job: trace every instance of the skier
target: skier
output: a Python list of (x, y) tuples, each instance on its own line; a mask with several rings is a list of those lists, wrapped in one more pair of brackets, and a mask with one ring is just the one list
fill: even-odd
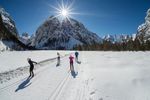
[(59, 66), (60, 64), (60, 55), (57, 51), (57, 65), (55, 66)]
[(78, 62), (78, 57), (79, 53), (77, 51), (75, 52), (76, 62)]
[(30, 65), (30, 69), (29, 70), (30, 76), (28, 77), (34, 77), (34, 71), (33, 73), (34, 65), (33, 63), (37, 64), (37, 62), (33, 61), (29, 58), (27, 58), (27, 60)]
[(69, 58), (70, 60), (70, 71), (74, 71), (74, 69), (73, 60), (74, 58), (71, 54)]

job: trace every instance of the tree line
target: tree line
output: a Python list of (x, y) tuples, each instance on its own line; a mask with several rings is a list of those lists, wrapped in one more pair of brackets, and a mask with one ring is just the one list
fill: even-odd
[(127, 39), (120, 42), (112, 42), (108, 40), (103, 40), (103, 42), (101, 43), (83, 44), (85, 45), (77, 45), (73, 47), (73, 50), (85, 50), (90, 51), (90, 50), (105, 51), (146, 51), (150, 50), (150, 40), (143, 40), (145, 39), (141, 36), (137, 36), (133, 41), (133, 38), (132, 37)]

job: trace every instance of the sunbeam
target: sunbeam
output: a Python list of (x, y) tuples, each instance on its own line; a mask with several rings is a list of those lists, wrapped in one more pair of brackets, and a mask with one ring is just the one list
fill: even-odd
[(79, 15), (81, 13), (74, 12), (73, 8), (74, 0), (71, 2), (67, 1), (69, 2), (64, 2), (64, 0), (61, 0), (59, 3), (57, 0), (57, 6), (50, 5), (50, 7), (54, 9), (55, 10), (54, 13), (55, 14), (54, 17), (55, 19), (56, 17), (59, 18), (62, 22), (62, 20), (66, 20), (67, 19), (70, 23), (70, 18), (73, 18), (75, 14), (76, 15)]

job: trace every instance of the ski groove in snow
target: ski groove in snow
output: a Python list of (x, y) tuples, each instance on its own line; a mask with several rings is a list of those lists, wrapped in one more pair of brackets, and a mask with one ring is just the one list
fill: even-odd
[(57, 100), (57, 99), (59, 96), (61, 92), (62, 90), (63, 92), (63, 89), (67, 83), (70, 78), (70, 73), (66, 76), (68, 77), (66, 77), (61, 81), (53, 92), (48, 99), (49, 100)]
[[(35, 84), (38, 84), (42, 81), (40, 80), (45, 78), (45, 76), (46, 74), (46, 77), (48, 77), (47, 74), (48, 76), (50, 72), (51, 74), (49, 75), (51, 75), (55, 74), (55, 76), (57, 75), (58, 71), (62, 71), (61, 72), (64, 70), (66, 70), (66, 72), (64, 72), (62, 72), (67, 74), (67, 75), (64, 79), (64, 80), (63, 84), (61, 79), (60, 83), (61, 81), (60, 86), (57, 87), (59, 88), (58, 92), (56, 92), (55, 96), (53, 95), (55, 99), (55, 100), (59, 97), (59, 93), (60, 95), (62, 90), (63, 92), (63, 87), (64, 87), (66, 83), (67, 85), (67, 79), (68, 81), (70, 77), (70, 73), (67, 72), (67, 68), (69, 67), (67, 67), (65, 68), (66, 65), (68, 60), (69, 59), (65, 58), (69, 56), (67, 55), (61, 59), (62, 64), (64, 61), (65, 63), (66, 64), (59, 65), (61, 66), (56, 67), (56, 61), (49, 64), (48, 62), (45, 66), (45, 64), (42, 66), (38, 68), (40, 69), (35, 70), (35, 77), (32, 79), (30, 80), (33, 81), (29, 83), (33, 86), (30, 86), (24, 89), (19, 89), (20, 88), (19, 86), (25, 81), (27, 80), (24, 80), (28, 78), (26, 77), (24, 78), (19, 80), (19, 81), (12, 83), (11, 86), (5, 87), (6, 88), (1, 91), (0, 92), (0, 97), (9, 98), (9, 100), (13, 97), (13, 94), (10, 98), (9, 95), (13, 93), (16, 97), (17, 95), (17, 94), (23, 91), (27, 91), (27, 90), (32, 91), (33, 91), (33, 89), (37, 88), (37, 85)], [(41, 86), (43, 87), (39, 87), (42, 88), (46, 88), (45, 86)], [(48, 96), (44, 96), (44, 98), (49, 98), (48, 97)], [(10, 94), (7, 96), (2, 94)], [(46, 83), (43, 84), (50, 84), (48, 83), (44, 80)], [(49, 88), (49, 87), (46, 89), (53, 89), (53, 88)], [(42, 98), (40, 98), (42, 99), (38, 98), (39, 100), (43, 100)], [(54, 89), (55, 87), (55, 86), (58, 84), (54, 85)], [(53, 71), (56, 70), (57, 70), (57, 72)], [(16, 94), (14, 91), (16, 91), (17, 90)], [(49, 90), (47, 91), (51, 91), (53, 90)], [(11, 91), (11, 92), (9, 91), (10, 89)], [(44, 91), (43, 92), (45, 91), (41, 90), (40, 91)], [(23, 90), (21, 91), (19, 90)], [(27, 98), (29, 98), (28, 96)], [(23, 100), (23, 98), (21, 99)], [(43, 99), (45, 100), (47, 99)], [(59, 78), (59, 75), (58, 76)], [(39, 92), (39, 89), (38, 91)]]
[[(0, 87), (0, 92), (4, 91), (5, 90), (9, 89), (9, 87), (16, 85), (25, 79), (29, 78), (28, 77), (28, 76), (24, 78), (23, 78), (12, 83), (8, 85), (1, 88)], [(52, 59), (48, 59), (38, 62), (38, 64), (39, 64), (45, 63), (51, 61), (56, 60), (56, 58), (50, 58)], [(47, 67), (47, 65), (44, 69), (40, 70), (37, 72), (36, 73), (38, 76), (39, 74), (40, 73), (44, 71), (46, 71)], [(56, 61), (55, 61), (50, 64), (56, 64)], [(62, 61), (64, 58), (66, 57), (62, 57)], [(41, 64), (40, 67), (43, 67), (44, 65), (41, 66)], [(67, 56), (67, 55), (66, 54), (66, 56)]]
[(28, 77), (26, 77), (24, 78), (12, 83), (13, 84), (8, 85), (4, 87), (0, 88), (0, 92), (1, 92), (8, 89), (12, 86), (16, 85), (17, 84), (21, 81), (22, 81)]
[[(2, 88), (0, 88), (0, 92), (2, 92), (3, 91), (9, 89), (10, 87), (14, 86), (20, 83), (20, 82), (28, 78), (28, 76), (26, 76), (25, 78), (19, 80), (13, 83)], [(36, 72), (36, 74), (35, 74), (36, 76), (39, 75), (40, 72), (46, 71), (47, 68), (45, 68), (37, 72)], [(38, 74), (36, 75), (36, 74)], [(38, 78), (36, 77), (36, 78)], [(34, 79), (35, 79), (35, 78)]]
[[(68, 57), (61, 59), (61, 65), (56, 68), (56, 62), (50, 63), (46, 63), (40, 67), (35, 72), (35, 77), (31, 79), (31, 81), (22, 88), (18, 87), (26, 80), (20, 81), (14, 85), (11, 86), (5, 90), (0, 91), (0, 99), (5, 100), (62, 100), (150, 100), (150, 88), (149, 86), (150, 82), (149, 77), (150, 79), (150, 61), (149, 57), (150, 53), (148, 52), (81, 52), (80, 55), (82, 63), (80, 64), (74, 63), (75, 71), (79, 73), (74, 79), (70, 72), (68, 72), (69, 65), (69, 61)], [(28, 73), (24, 75), (15, 79), (23, 79)], [(11, 80), (9, 83), (16, 82)], [(19, 90), (16, 93), (15, 90)], [(0, 87), (2, 87), (1, 83)], [(8, 84), (3, 83), (6, 85)]]

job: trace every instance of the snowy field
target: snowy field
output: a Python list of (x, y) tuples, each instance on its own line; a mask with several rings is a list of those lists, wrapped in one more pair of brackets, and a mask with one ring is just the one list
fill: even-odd
[(84, 58), (85, 64), (86, 74), (87, 80), (91, 90), (90, 92), (92, 100), (150, 100), (150, 52), (90, 52), (92, 53), (85, 52), (87, 53), (83, 53), (85, 60)]
[[(0, 99), (3, 100), (150, 100), (150, 52), (95, 52), (89, 51), (91, 52), (80, 52), (79, 59), (81, 62), (81, 64), (77, 63), (74, 63), (75, 70), (75, 74), (69, 71), (69, 61), (68, 56), (61, 58), (61, 65), (56, 68), (56, 61), (50, 62), (40, 65), (38, 69), (34, 70), (36, 75), (32, 79), (28, 79), (28, 71), (22, 75), (14, 78), (8, 81), (0, 83)], [(37, 61), (39, 61), (50, 58), (56, 57), (57, 51), (34, 51), (30, 52), (26, 51), (27, 52), (8, 52), (0, 54), (0, 65), (4, 65), (0, 69), (2, 71), (10, 70), (12, 65), (17, 66), (22, 66), (27, 65), (26, 58), (30, 57)], [(65, 52), (65, 51), (60, 53), (64, 55), (70, 53), (69, 51)], [(13, 61), (11, 63), (6, 61), (5, 60)], [(4, 70), (4, 66), (8, 67)], [(13, 57), (14, 59), (10, 58)]]
[(27, 66), (29, 65), (27, 61), (27, 58), (31, 58), (34, 61), (39, 62), (47, 59), (56, 58), (57, 56), (57, 52), (58, 52), (62, 55), (60, 56), (63, 56), (72, 52), (67, 51), (69, 52), (60, 51), (15, 51), (9, 52), (9, 51), (7, 52), (0, 52), (0, 72), (3, 72), (15, 69), (21, 67)]

